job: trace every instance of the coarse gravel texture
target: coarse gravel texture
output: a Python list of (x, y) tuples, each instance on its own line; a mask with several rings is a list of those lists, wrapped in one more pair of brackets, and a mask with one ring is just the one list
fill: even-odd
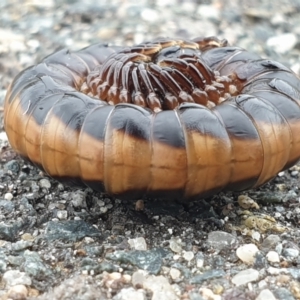
[[(193, 300), (210, 299), (300, 299), (299, 215), (300, 209), (298, 166), (281, 173), (270, 183), (259, 189), (242, 193), (222, 193), (208, 199), (184, 205), (176, 202), (147, 201), (143, 204), (114, 199), (86, 190), (71, 189), (53, 180), (18, 157), (9, 146), (2, 126), (0, 137), (1, 154), (0, 179), (0, 299), (123, 299), (189, 299)], [(152, 0), (145, 1), (123, 0), (80, 0), (0, 0), (0, 99), (2, 107), (8, 85), (21, 70), (35, 63), (56, 50), (66, 47), (75, 50), (100, 41), (123, 45), (131, 45), (160, 36), (188, 38), (213, 35), (227, 39), (232, 44), (286, 64), (299, 74), (300, 34), (300, 1), (275, 1), (267, 0), (255, 1), (221, 0), (209, 1)], [(272, 226), (267, 230), (242, 226), (242, 221), (246, 218), (238, 202), (238, 195), (247, 195), (254, 201), (249, 209), (254, 215), (255, 221), (267, 214)]]

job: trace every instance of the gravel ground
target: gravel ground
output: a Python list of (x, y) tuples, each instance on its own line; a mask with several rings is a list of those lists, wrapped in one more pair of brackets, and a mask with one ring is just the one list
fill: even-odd
[[(300, 299), (299, 216), (300, 208), (298, 166), (281, 173), (270, 183), (259, 189), (240, 194), (222, 193), (211, 198), (186, 205), (174, 202), (146, 201), (141, 211), (142, 204), (117, 200), (85, 190), (73, 190), (58, 183), (24, 162), (10, 149), (2, 126), (0, 137), (1, 154), (0, 183), (0, 299), (190, 299), (194, 300), (209, 299)], [(0, 6), (0, 100), (2, 105), (8, 85), (21, 70), (57, 50), (66, 47), (75, 50), (100, 41), (116, 44), (130, 45), (159, 36), (190, 38), (197, 36), (215, 36), (228, 39), (230, 43), (286, 64), (299, 74), (300, 0), (289, 1), (253, 0), (251, 5), (246, 1), (230, 0), (222, 1), (146, 0), (142, 1), (126, 0), (95, 1), (89, 0), (27, 0), (23, 1), (1, 0)]]

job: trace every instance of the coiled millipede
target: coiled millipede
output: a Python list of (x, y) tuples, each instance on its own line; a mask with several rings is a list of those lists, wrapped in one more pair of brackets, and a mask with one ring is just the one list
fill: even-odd
[(300, 81), (290, 69), (275, 61), (263, 59), (240, 48), (228, 46), (227, 41), (210, 37), (187, 40), (161, 38), (132, 47), (120, 47), (97, 44), (75, 52), (61, 50), (45, 58), (42, 62), (23, 71), (15, 79), (8, 90), (5, 102), (4, 119), (5, 127), (11, 146), (24, 158), (30, 161), (56, 179), (72, 185), (87, 186), (97, 191), (105, 192), (120, 199), (140, 199), (146, 197), (191, 200), (209, 196), (222, 190), (240, 191), (260, 186), (275, 176), (280, 171), (290, 167), (298, 161), (300, 154)]

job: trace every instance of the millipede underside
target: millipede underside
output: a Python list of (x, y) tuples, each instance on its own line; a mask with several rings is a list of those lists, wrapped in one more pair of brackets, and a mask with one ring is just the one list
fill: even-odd
[[(213, 70), (205, 63), (201, 57), (201, 49), (203, 40), (197, 39), (193, 42), (179, 40), (159, 39), (150, 43), (145, 43), (133, 48), (126, 48), (111, 55), (102, 65), (98, 65), (92, 72), (90, 72), (80, 88), (81, 91), (90, 96), (95, 97), (106, 101), (111, 105), (115, 105), (119, 103), (131, 103), (143, 107), (147, 107), (156, 112), (175, 109), (180, 104), (185, 102), (201, 104), (211, 108), (220, 103), (226, 99), (239, 93), (238, 87), (239, 83), (234, 73), (227, 75), (220, 76), (219, 72)], [(215, 39), (210, 41), (212, 48), (226, 45), (227, 41), (220, 41)], [(209, 49), (209, 42), (204, 47)]]

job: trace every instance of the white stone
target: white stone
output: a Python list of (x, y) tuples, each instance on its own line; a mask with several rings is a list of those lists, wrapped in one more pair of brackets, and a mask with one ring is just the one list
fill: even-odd
[(180, 238), (176, 238), (172, 237), (169, 243), (169, 245), (171, 250), (176, 253), (180, 253), (182, 250), (181, 242), (182, 242)]
[(174, 268), (171, 268), (170, 271), (170, 275), (173, 280), (178, 280), (176, 279), (180, 278), (181, 273), (178, 269)]
[(147, 8), (143, 9), (143, 10), (141, 14), (142, 19), (148, 22), (154, 23), (158, 21), (159, 19), (159, 15), (157, 11), (153, 9)]
[(44, 1), (36, 0), (29, 0), (31, 1), (27, 1), (27, 3), (29, 6), (33, 6), (47, 8), (53, 8), (55, 4), (55, 1), (53, 0), (42, 0)]
[(215, 19), (215, 20), (219, 19), (220, 15), (220, 10), (219, 10), (215, 7), (211, 5), (207, 5), (203, 4), (201, 6), (200, 4), (197, 10), (197, 13), (200, 17), (208, 19)]
[(148, 275), (146, 271), (141, 270), (137, 270), (139, 271), (134, 272), (131, 279), (132, 283), (135, 288), (139, 288), (143, 286), (144, 281), (146, 280), (146, 276)]
[(49, 189), (51, 188), (51, 184), (49, 180), (45, 178), (43, 180), (42, 178), (39, 182), (40, 187), (44, 188)]
[(266, 289), (262, 290), (258, 296), (257, 296), (255, 300), (276, 300), (275, 296), (273, 294), (270, 290)]
[(5, 132), (1, 132), (0, 135), (0, 140), (3, 141), (8, 141), (8, 138), (6, 133)]
[(191, 261), (194, 257), (194, 253), (191, 251), (184, 251), (183, 256), (183, 258), (187, 261)]
[(27, 299), (28, 293), (28, 291), (25, 285), (15, 285), (10, 288), (7, 294), (9, 300), (10, 299)]
[(105, 206), (106, 207), (100, 207), (100, 211), (103, 215), (104, 214), (108, 211), (108, 208)]
[(275, 263), (279, 263), (280, 261), (280, 259), (278, 253), (275, 251), (269, 251), (266, 256), (267, 260), (270, 262)]
[(57, 218), (61, 220), (66, 220), (68, 218), (68, 214), (67, 210), (58, 210), (57, 213)]
[(268, 269), (267, 267), (267, 272), (271, 275), (286, 274), (288, 274), (288, 269), (286, 268), (281, 268), (269, 267)]
[(147, 245), (145, 239), (143, 237), (139, 237), (134, 239), (129, 239), (128, 242), (131, 248), (131, 249), (140, 250), (147, 250)]
[(196, 264), (197, 268), (202, 268), (204, 264), (204, 258), (200, 257), (197, 257), (196, 260)]
[(40, 42), (36, 39), (32, 39), (27, 41), (27, 45), (31, 48), (35, 50), (40, 46)]
[(248, 269), (241, 271), (232, 278), (232, 283), (233, 283), (237, 286), (238, 286), (249, 283), (250, 282), (258, 280), (259, 276), (259, 272), (257, 270), (253, 269), (249, 268), (251, 269)]
[(120, 291), (117, 295), (113, 297), (113, 300), (146, 300), (146, 296), (144, 291), (142, 290), (135, 290), (134, 288), (130, 287), (129, 288), (125, 288)]
[(2, 278), (5, 283), (6, 287), (10, 287), (16, 285), (25, 285), (30, 286), (32, 282), (31, 283), (31, 279), (25, 272), (21, 272), (17, 270), (8, 270), (10, 271), (7, 271), (3, 274), (3, 278)]
[(252, 236), (253, 240), (258, 241), (260, 241), (261, 237), (261, 234), (257, 231), (253, 231), (251, 235), (251, 238)]
[(207, 288), (200, 288), (200, 292), (202, 295), (204, 299), (211, 300), (221, 300), (221, 296), (219, 295), (214, 294), (213, 291)]
[(9, 201), (13, 199), (13, 197), (12, 193), (9, 193), (9, 192), (4, 195), (5, 200), (8, 200)]
[(159, 276), (149, 275), (143, 283), (144, 288), (152, 291), (152, 300), (177, 300), (179, 299), (176, 294), (174, 290), (166, 278), (162, 276)]
[(287, 33), (272, 37), (270, 37), (267, 41), (267, 46), (271, 47), (277, 52), (281, 54), (287, 53), (289, 51), (293, 49), (297, 42), (297, 38), (295, 34), (291, 33)]
[(240, 260), (241, 260), (245, 263), (249, 264), (253, 264), (254, 262), (256, 253), (259, 251), (256, 245), (254, 244), (247, 244), (240, 246), (236, 251), (236, 253)]

